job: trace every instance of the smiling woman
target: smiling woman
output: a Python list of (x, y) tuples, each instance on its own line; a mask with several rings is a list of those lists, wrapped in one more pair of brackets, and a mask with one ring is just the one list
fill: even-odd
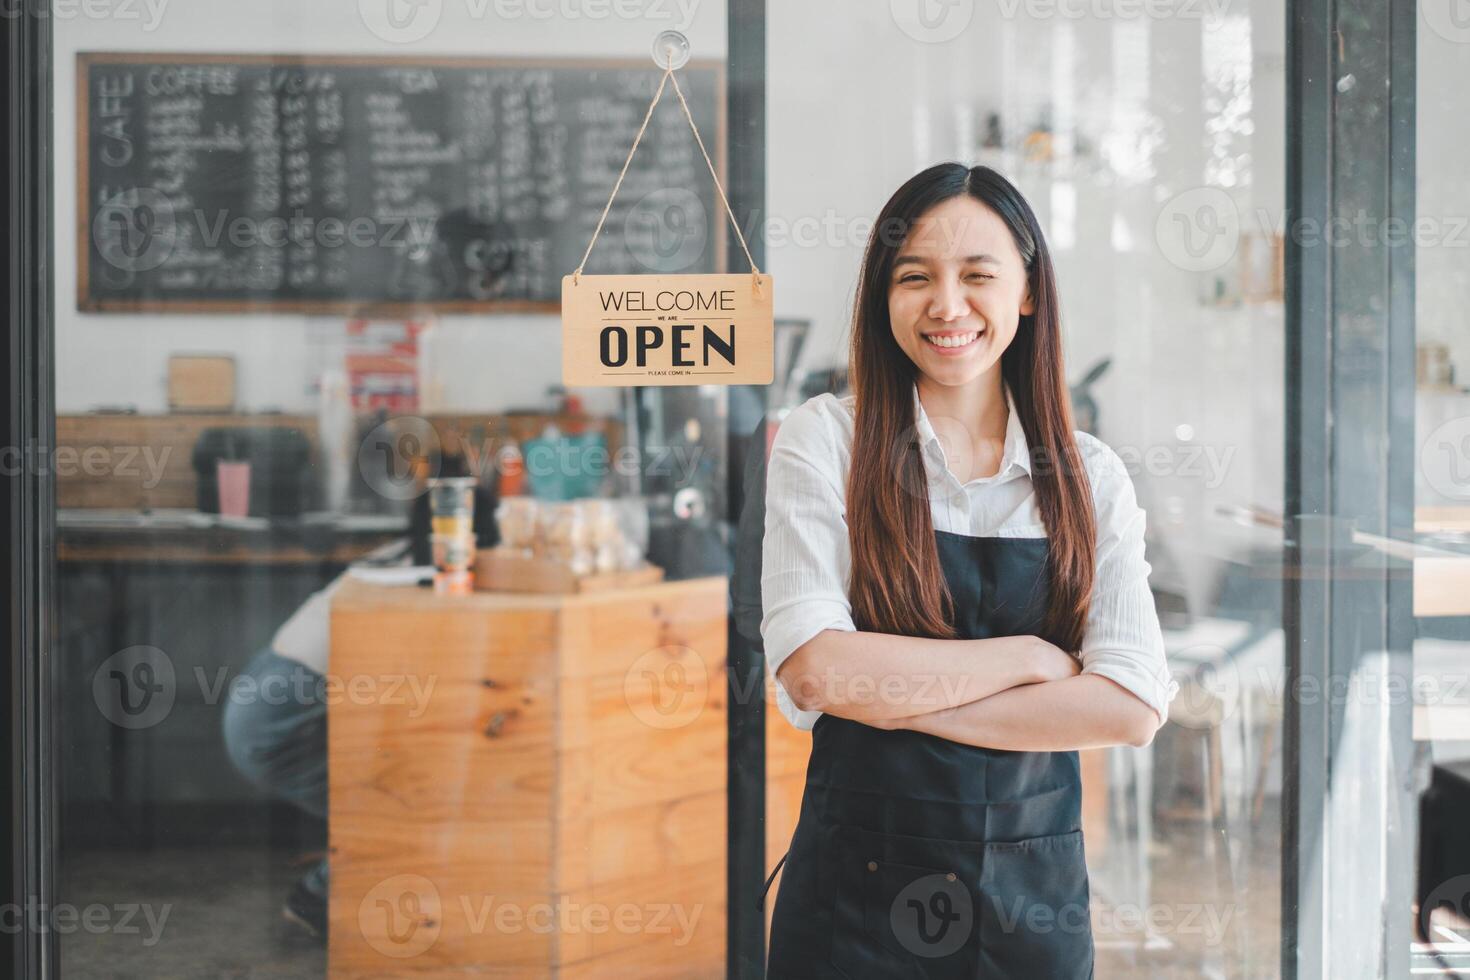
[[(1051, 263), (1038, 222), (1021, 194), (993, 169), (942, 163), (909, 179), (883, 208), (864, 257), (853, 332), (851, 396), (819, 395), (790, 413), (775, 438), (769, 464), (762, 574), (763, 638), (784, 714), (813, 737), (803, 802), (772, 920), (768, 977), (783, 978), (882, 976), (1092, 976), (1093, 950), (1082, 826), (1079, 748), (1149, 743), (1173, 696), (1143, 553), (1144, 516), (1119, 458), (1094, 438), (1073, 431), (1062, 363), (1058, 304)], [(946, 913), (927, 925), (924, 910)]]

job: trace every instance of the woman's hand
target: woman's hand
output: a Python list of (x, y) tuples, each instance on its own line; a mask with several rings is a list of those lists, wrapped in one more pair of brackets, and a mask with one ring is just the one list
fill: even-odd
[(923, 714), (899, 718), (891, 718), (864, 722), (871, 727), (889, 731), (898, 730), (906, 730), (923, 731), (937, 722), (946, 722), (956, 714), (957, 708), (951, 707), (937, 710)]
[(1065, 679), (1076, 676), (1081, 673), (1081, 664), (1079, 659), (1040, 637), (1029, 638), (1034, 641), (1029, 651), (1033, 666), (1033, 673), (1038, 683)]
[[(1025, 675), (1029, 679), (1016, 686), (1024, 686), (1028, 683), (1042, 683), (1067, 679), (1079, 675), (1081, 671), (1080, 660), (1038, 636), (1022, 637), (1026, 643), (1021, 652), (1027, 663)], [(944, 725), (958, 713), (953, 707), (905, 717), (877, 718), (865, 719), (864, 723), (883, 730), (910, 729), (924, 731), (937, 725)]]

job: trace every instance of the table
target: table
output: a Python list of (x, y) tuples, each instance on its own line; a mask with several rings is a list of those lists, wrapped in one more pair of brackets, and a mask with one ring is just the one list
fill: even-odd
[(57, 560), (64, 563), (139, 564), (307, 565), (342, 566), (360, 558), (409, 530), (406, 518), (396, 515), (362, 516), (321, 513), (303, 515), (301, 519), (272, 521), (264, 518), (225, 519), (190, 509), (158, 509), (150, 511), (64, 508), (57, 511)]
[(335, 980), (389, 976), (709, 977), (724, 971), (726, 915), (726, 578), (712, 577), (580, 595), (479, 594), (440, 598), (427, 589), (347, 581), (333, 597), (331, 674), (343, 679), (342, 692), (328, 707), (331, 875), (328, 974)]

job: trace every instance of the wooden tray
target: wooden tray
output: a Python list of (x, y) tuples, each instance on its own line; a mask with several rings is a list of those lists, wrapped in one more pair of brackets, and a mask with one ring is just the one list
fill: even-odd
[(580, 593), (634, 587), (661, 582), (664, 577), (664, 569), (646, 562), (640, 569), (577, 576), (565, 564), (547, 559), (523, 556), (497, 548), (478, 550), (474, 570), (474, 588), (478, 591), (498, 591), (544, 593)]

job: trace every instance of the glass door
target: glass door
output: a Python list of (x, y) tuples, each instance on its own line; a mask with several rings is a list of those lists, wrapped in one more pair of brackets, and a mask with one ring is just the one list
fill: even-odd
[[(10, 142), (12, 156), (48, 168), (33, 194), (51, 209), (48, 314), (24, 323), (55, 355), (23, 362), (48, 378), (32, 407), (46, 413), (47, 656), (25, 680), (39, 696), (48, 766), (23, 773), (50, 782), (44, 859), (55, 922), (42, 938), (53, 977), (616, 975), (648, 962), (710, 976), (725, 968), (726, 712), (721, 692), (729, 572), (724, 387), (563, 387), (559, 307), (562, 277), (585, 264), (586, 273), (681, 274), (724, 270), (728, 224), (685, 107), (722, 179), (730, 157), (724, 4), (384, 3), (108, 6), (76, 15), (6, 21), (48, 34), (51, 152)], [(656, 109), (655, 36), (680, 29), (694, 54)]]
[[(1452, 108), (1467, 38), (1449, 2), (1387, 8), (1364, 0), (1148, 3), (536, 2), (337, 0), (317, 4), (21, 3), (0, 21), (6, 44), (7, 506), (11, 892), (0, 930), (18, 977), (54, 977), (681, 976), (762, 976), (770, 902), (761, 892), (788, 845), (805, 785), (811, 737), (784, 721), (763, 661), (759, 580), (766, 450), (789, 411), (823, 393), (847, 394), (854, 287), (874, 216), (899, 183), (940, 160), (995, 168), (1020, 189), (1040, 219), (1056, 268), (1075, 424), (1116, 452), (1147, 515), (1146, 561), (1176, 696), (1150, 744), (1082, 750), (1083, 816), (1099, 977), (1394, 976), (1463, 966), (1470, 867), (1458, 834), (1470, 796), (1463, 752), (1467, 476), (1458, 149)], [(769, 387), (563, 388), (558, 289), (605, 218), (588, 272), (744, 272), (744, 257), (673, 92), (644, 120), (660, 75), (649, 54), (660, 31), (681, 31), (693, 52), (678, 78), (755, 261), (776, 278), (776, 381)], [(611, 209), (602, 212), (641, 124), (646, 136)], [(595, 571), (616, 587), (578, 592)]]

